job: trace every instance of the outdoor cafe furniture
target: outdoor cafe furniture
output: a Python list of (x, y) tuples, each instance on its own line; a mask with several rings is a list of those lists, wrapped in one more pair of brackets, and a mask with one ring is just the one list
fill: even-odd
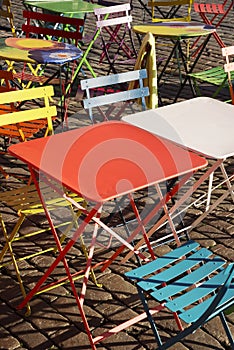
[[(128, 113), (126, 112), (132, 113), (136, 107), (141, 107), (137, 110), (146, 110), (146, 99), (149, 95), (149, 88), (142, 83), (147, 79), (147, 72), (145, 68), (140, 70), (135, 70), (127, 72), (123, 72), (118, 74), (113, 74), (87, 79), (81, 80), (81, 90), (85, 90), (86, 94), (85, 98), (82, 100), (83, 106), (88, 112), (89, 117), (92, 123), (96, 123), (101, 117), (101, 121), (120, 119), (122, 115)], [(131, 88), (129, 87), (130, 83), (133, 87), (136, 83), (140, 87)], [(137, 103), (139, 99), (142, 103)]]
[[(190, 241), (150, 262), (140, 267), (126, 273), (126, 276), (135, 282), (137, 289), (157, 344), (157, 350), (165, 350), (178, 343), (187, 336), (191, 335), (201, 327), (204, 326), (209, 327), (209, 321), (218, 316), (225, 331), (230, 345), (231, 350), (234, 346), (234, 341), (231, 330), (227, 322), (225, 312), (231, 312), (234, 302), (234, 263), (229, 263), (222, 258), (210, 250), (200, 246), (196, 241)], [(160, 321), (157, 316), (154, 318), (151, 310), (153, 310), (152, 301), (156, 301), (154, 308), (158, 308), (158, 312), (167, 309), (174, 317), (179, 329), (175, 334), (171, 333), (169, 337), (160, 337)]]
[(94, 9), (94, 12), (97, 19), (96, 21), (96, 25), (100, 30), (100, 35), (102, 43), (102, 51), (100, 57), (99, 63), (102, 63), (103, 59), (106, 58), (109, 64), (108, 74), (112, 71), (115, 75), (118, 71), (117, 67), (121, 66), (124, 67), (129, 67), (129, 65), (134, 65), (137, 56), (137, 52), (135, 48), (133, 37), (132, 26), (132, 19), (130, 3), (121, 4), (99, 8)]
[[(166, 181), (179, 176), (181, 185), (196, 171), (206, 166), (208, 162), (203, 158), (182, 148), (168, 141), (122, 121), (109, 121), (65, 132), (48, 137), (10, 146), (9, 153), (27, 164), (29, 168), (45, 210), (58, 250), (58, 255), (44, 274), (34, 286), (20, 305), (19, 309), (23, 308), (39, 290), (46, 288), (45, 283), (59, 263), (62, 262), (72, 289), (78, 308), (81, 317), (89, 339), (92, 349), (96, 349), (96, 343), (113, 334), (110, 330), (106, 335), (93, 338), (84, 310), (85, 297), (90, 270), (95, 267), (92, 262), (99, 228), (113, 237), (122, 245), (133, 252), (143, 260), (148, 259), (148, 254), (135, 250), (132, 242), (137, 233), (145, 237), (145, 241), (153, 259), (154, 253), (147, 238), (144, 226), (157, 215), (159, 209), (164, 208), (166, 211), (166, 196), (161, 196), (160, 185)], [(40, 179), (49, 183), (53, 180), (53, 188), (59, 192), (57, 193), (81, 211), (83, 219), (74, 233), (69, 239), (67, 244), (63, 246), (59, 243), (58, 235), (43, 196), (43, 191), (40, 191)], [(129, 236), (119, 234), (115, 228), (108, 227), (102, 219), (102, 210), (108, 202), (124, 196), (128, 197), (138, 222), (137, 228)], [(84, 272), (84, 278), (79, 294), (74, 283), (73, 272), (69, 268), (66, 256), (81, 234), (86, 237), (86, 229), (92, 225), (92, 236), (90, 241), (88, 258)], [(134, 192), (153, 186), (159, 194), (160, 200), (147, 217), (141, 219), (141, 217), (134, 200)], [(64, 187), (77, 194), (88, 201), (87, 208), (75, 202), (62, 191)], [(136, 318), (131, 321), (136, 323)], [(118, 331), (124, 328), (118, 327)]]
[[(207, 24), (215, 26), (215, 28), (219, 28), (223, 23), (228, 15), (233, 10), (234, 2), (233, 0), (225, 0), (215, 3), (211, 0), (207, 0), (204, 2), (199, 2), (195, 1), (193, 5), (194, 7), (195, 12), (199, 14), (199, 16), (205, 24)], [(213, 35), (216, 41), (221, 48), (226, 46), (224, 42), (217, 31), (212, 34)], [(194, 45), (198, 45), (197, 44), (199, 40), (195, 41)]]
[[(166, 106), (141, 112), (121, 118), (125, 121), (135, 126), (137, 126), (154, 134), (169, 140), (185, 148), (203, 156), (213, 161), (210, 165), (201, 175), (193, 185), (194, 192), (199, 188), (202, 183), (209, 179), (207, 190), (203, 196), (195, 201), (195, 204), (200, 205), (202, 201), (205, 202), (205, 209), (191, 225), (189, 229), (194, 228), (229, 195), (234, 202), (234, 193), (233, 174), (227, 174), (225, 167), (225, 161), (234, 156), (234, 142), (233, 133), (234, 127), (233, 110), (233, 106), (221, 101), (206, 97), (199, 97)], [(223, 179), (217, 186), (225, 185), (226, 189), (222, 195), (212, 201), (212, 188), (214, 172), (220, 169)]]
[[(96, 77), (96, 74), (92, 66), (89, 61), (89, 54), (94, 44), (97, 40), (100, 34), (100, 28), (95, 28), (93, 33), (86, 41), (85, 34), (85, 30), (86, 14), (90, 13), (90, 14), (94, 13), (94, 9), (102, 7), (103, 6), (88, 1), (78, 0), (73, 0), (63, 1), (59, 0), (53, 1), (39, 1), (27, 0), (29, 1), (24, 1), (24, 5), (28, 8), (33, 9), (39, 9), (38, 13), (40, 14), (40, 10), (49, 12), (67, 17), (82, 18), (84, 21), (83, 28), (79, 31), (82, 37), (81, 41), (87, 42), (87, 47), (83, 49), (82, 58), (74, 73), (74, 81), (80, 71), (83, 64), (85, 65), (87, 69), (93, 77)], [(70, 87), (68, 85), (65, 92), (68, 93)]]
[[(155, 37), (156, 41), (156, 54), (158, 54), (157, 49), (157, 39), (159, 38), (163, 40), (168, 39), (172, 41), (172, 49), (169, 54), (169, 55), (165, 60), (161, 60), (160, 65), (162, 67), (158, 76), (158, 83), (159, 89), (161, 80), (167, 69), (173, 57), (178, 55), (177, 67), (178, 75), (180, 78), (179, 84), (174, 101), (175, 103), (179, 97), (184, 87), (188, 80), (191, 89), (194, 94), (193, 86), (189, 74), (193, 72), (199, 59), (201, 56), (212, 34), (215, 30), (215, 27), (208, 25), (202, 24), (195, 22), (175, 22), (163, 23), (157, 22), (155, 23), (141, 24), (133, 26), (133, 30), (138, 34), (145, 34), (150, 31)], [(186, 44), (186, 53), (183, 49), (182, 41), (186, 39), (196, 38), (197, 37), (206, 37), (206, 38), (202, 47), (198, 54), (192, 62), (188, 62), (189, 59)], [(181, 67), (183, 68), (184, 72), (181, 71)]]
[[(24, 86), (24, 77), (27, 82), (33, 81), (43, 85), (49, 84), (57, 76), (60, 80), (60, 98), (61, 100), (63, 95), (62, 80), (62, 71), (64, 66), (79, 59), (82, 55), (82, 51), (77, 47), (75, 45), (51, 40), (46, 40), (34, 38), (8, 38), (4, 39), (0, 39), (0, 57), (8, 63), (8, 69), (14, 71), (14, 82), (21, 88), (26, 88), (31, 85)], [(30, 73), (25, 74), (25, 78), (23, 68), (16, 67), (16, 62), (21, 62), (30, 68)], [(44, 71), (47, 65), (52, 65), (57, 69), (52, 72), (48, 70), (48, 76)], [(41, 76), (40, 65), (43, 64), (43, 76)], [(62, 105), (62, 119), (64, 114), (64, 110)]]

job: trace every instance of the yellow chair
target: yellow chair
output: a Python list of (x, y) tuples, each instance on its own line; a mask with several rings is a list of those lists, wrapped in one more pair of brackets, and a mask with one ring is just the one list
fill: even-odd
[[(1, 151), (5, 153), (10, 142), (20, 141), (24, 141), (31, 138), (39, 132), (44, 136), (48, 135), (53, 133), (53, 129), (52, 120), (56, 119), (57, 112), (55, 106), (50, 105), (50, 101), (54, 93), (53, 87), (49, 86), (40, 88), (25, 90), (20, 90), (16, 91), (11, 85), (11, 83), (13, 76), (12, 72), (4, 71), (0, 70), (0, 79), (1, 83), (0, 88), (0, 137), (2, 137)], [(0, 166), (0, 170), (7, 178), (7, 173)], [(28, 110), (24, 110), (24, 103)]]
[[(53, 86), (47, 86), (20, 90), (8, 91), (0, 93), (0, 136), (7, 138), (9, 142), (15, 139), (22, 141), (25, 141), (35, 136), (39, 132), (43, 132), (43, 136), (53, 134), (53, 126), (52, 122), (57, 114), (56, 106), (50, 104), (50, 100), (54, 94)], [(6, 143), (3, 147), (7, 147)]]
[[(151, 109), (158, 107), (158, 98), (157, 75), (156, 53), (155, 46), (155, 39), (152, 33), (148, 32), (143, 39), (141, 46), (139, 50), (135, 65), (134, 70), (137, 70), (145, 68), (147, 71), (147, 77), (144, 81), (144, 86), (147, 86), (149, 89), (149, 96), (146, 97), (146, 106)], [(133, 89), (135, 85), (135, 82), (130, 82), (129, 86), (129, 90)]]
[[(25, 298), (26, 293), (19, 267), (19, 263), (28, 259), (32, 259), (36, 256), (50, 252), (56, 253), (57, 249), (53, 243), (45, 247), (34, 243), (33, 238), (38, 235), (49, 234), (49, 227), (37, 230), (41, 219), (43, 223), (45, 219), (44, 209), (40, 201), (35, 185), (31, 184), (29, 185), (23, 185), (16, 189), (1, 192), (1, 202), (3, 206), (10, 207), (13, 211), (17, 213), (18, 218), (15, 223), (9, 234), (4, 219), (4, 209), (0, 217), (0, 226), (2, 229), (5, 240), (5, 244), (0, 252), (0, 268), (7, 267), (12, 264), (14, 268), (23, 298)], [(58, 194), (54, 191), (50, 185), (40, 182), (40, 188), (50, 213), (61, 214), (61, 217), (67, 217), (63, 221), (56, 225), (56, 229), (61, 232), (60, 245), (64, 241), (71, 231), (78, 226), (77, 222), (80, 212), (74, 212), (71, 204), (62, 197), (58, 198)], [(19, 232), (23, 224), (30, 216), (30, 226), (31, 228), (29, 233)], [(75, 201), (86, 205), (82, 197), (69, 193), (69, 196)], [(83, 240), (81, 236), (80, 240), (82, 252), (87, 260), (88, 254)], [(94, 282), (98, 286), (93, 270), (91, 270), (91, 276)], [(26, 315), (31, 313), (30, 305), (28, 303)], [(34, 221), (35, 229), (32, 228), (32, 221)], [(21, 242), (23, 239), (24, 245)]]

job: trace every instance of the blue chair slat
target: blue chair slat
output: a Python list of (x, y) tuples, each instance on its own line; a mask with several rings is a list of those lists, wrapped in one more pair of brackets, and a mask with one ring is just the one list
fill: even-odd
[(136, 280), (141, 280), (143, 277), (148, 275), (156, 271), (161, 269), (166, 266), (173, 263), (179, 259), (183, 256), (187, 255), (189, 253), (195, 251), (199, 246), (198, 242), (190, 241), (186, 243), (164, 255), (164, 256), (157, 259), (151, 262), (137, 268), (133, 270), (126, 272), (125, 274), (128, 278)]
[(225, 282), (226, 278), (225, 277), (222, 273), (219, 273), (202, 284), (175, 299), (167, 303), (167, 307), (172, 311), (176, 311), (184, 309), (185, 307), (194, 303), (205, 297), (214, 291)]
[[(180, 314), (180, 318), (187, 323), (195, 322), (204, 312), (211, 304), (214, 299), (215, 299), (216, 295), (215, 295), (199, 304), (198, 304), (189, 310), (185, 311)], [(232, 288), (227, 291), (227, 292), (222, 299), (219, 304), (220, 306), (225, 305), (225, 309), (228, 308), (227, 302), (229, 302), (231, 307), (233, 303), (234, 286), (232, 286)], [(210, 316), (208, 320), (209, 320), (214, 317), (219, 313), (221, 312), (221, 311), (218, 305), (218, 310), (215, 310)], [(224, 309), (223, 306), (221, 309)]]
[(214, 258), (214, 259), (203, 265), (198, 269), (188, 274), (184, 277), (178, 280), (177, 280), (169, 285), (164, 287), (159, 290), (154, 292), (151, 294), (155, 299), (160, 300), (160, 301), (165, 300), (187, 289), (197, 283), (202, 279), (207, 277), (212, 273), (223, 266), (226, 262), (224, 260), (218, 257)]
[[(203, 262), (205, 258), (208, 258), (212, 253), (208, 250), (204, 248), (203, 248), (196, 252), (187, 258), (179, 262), (173, 266), (169, 266), (168, 269), (164, 270), (165, 271), (160, 272), (146, 280), (138, 282), (138, 286), (139, 286), (146, 291), (148, 291), (152, 289), (154, 290), (164, 282), (166, 283), (172, 279), (177, 278), (182, 274), (187, 272), (190, 269)], [(181, 258), (183, 257), (182, 255)]]

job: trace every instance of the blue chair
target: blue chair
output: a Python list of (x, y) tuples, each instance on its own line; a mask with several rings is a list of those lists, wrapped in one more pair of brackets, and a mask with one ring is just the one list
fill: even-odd
[[(225, 260), (218, 256), (215, 256), (212, 251), (202, 247), (195, 241), (189, 241), (161, 257), (144, 265), (130, 271), (125, 274), (127, 277), (136, 282), (137, 289), (158, 345), (158, 350), (166, 349), (175, 344), (188, 335), (192, 333), (207, 322), (216, 316), (220, 317), (230, 343), (233, 350), (234, 342), (232, 335), (225, 318), (224, 312), (232, 307), (234, 303), (234, 264), (227, 264)], [(162, 342), (158, 329), (149, 309), (145, 294), (146, 294), (159, 303), (161, 308), (166, 308), (172, 312), (180, 329), (176, 335)], [(186, 328), (183, 328), (181, 320), (190, 325)]]

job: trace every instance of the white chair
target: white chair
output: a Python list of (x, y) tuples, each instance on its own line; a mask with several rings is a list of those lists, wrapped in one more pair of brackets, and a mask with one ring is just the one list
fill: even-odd
[[(136, 105), (136, 107), (141, 107), (144, 111), (146, 108), (146, 104), (145, 97), (149, 95), (149, 88), (144, 86), (143, 80), (147, 78), (147, 72), (146, 69), (137, 70), (104, 76), (100, 76), (96, 78), (81, 80), (81, 89), (86, 91), (86, 98), (83, 99), (83, 107), (88, 110), (90, 120), (94, 123), (98, 120), (101, 115), (101, 120), (118, 119), (125, 113), (127, 114), (126, 110), (127, 106), (131, 108), (131, 101), (134, 102), (140, 99), (141, 103)], [(127, 85), (131, 82), (137, 84), (137, 87), (129, 89)], [(96, 114), (92, 111), (95, 109)], [(104, 111), (104, 109), (104, 107), (108, 106)]]
[(134, 65), (137, 55), (134, 44), (133, 39), (131, 27), (132, 19), (130, 12), (130, 3), (117, 5), (100, 8), (96, 8), (94, 11), (95, 15), (97, 18), (96, 25), (99, 30), (100, 28), (100, 34), (102, 42), (102, 48), (103, 50), (101, 54), (99, 63), (103, 62), (105, 56), (109, 64), (109, 72), (117, 73), (116, 64), (123, 64), (129, 67), (129, 63), (130, 64)]

